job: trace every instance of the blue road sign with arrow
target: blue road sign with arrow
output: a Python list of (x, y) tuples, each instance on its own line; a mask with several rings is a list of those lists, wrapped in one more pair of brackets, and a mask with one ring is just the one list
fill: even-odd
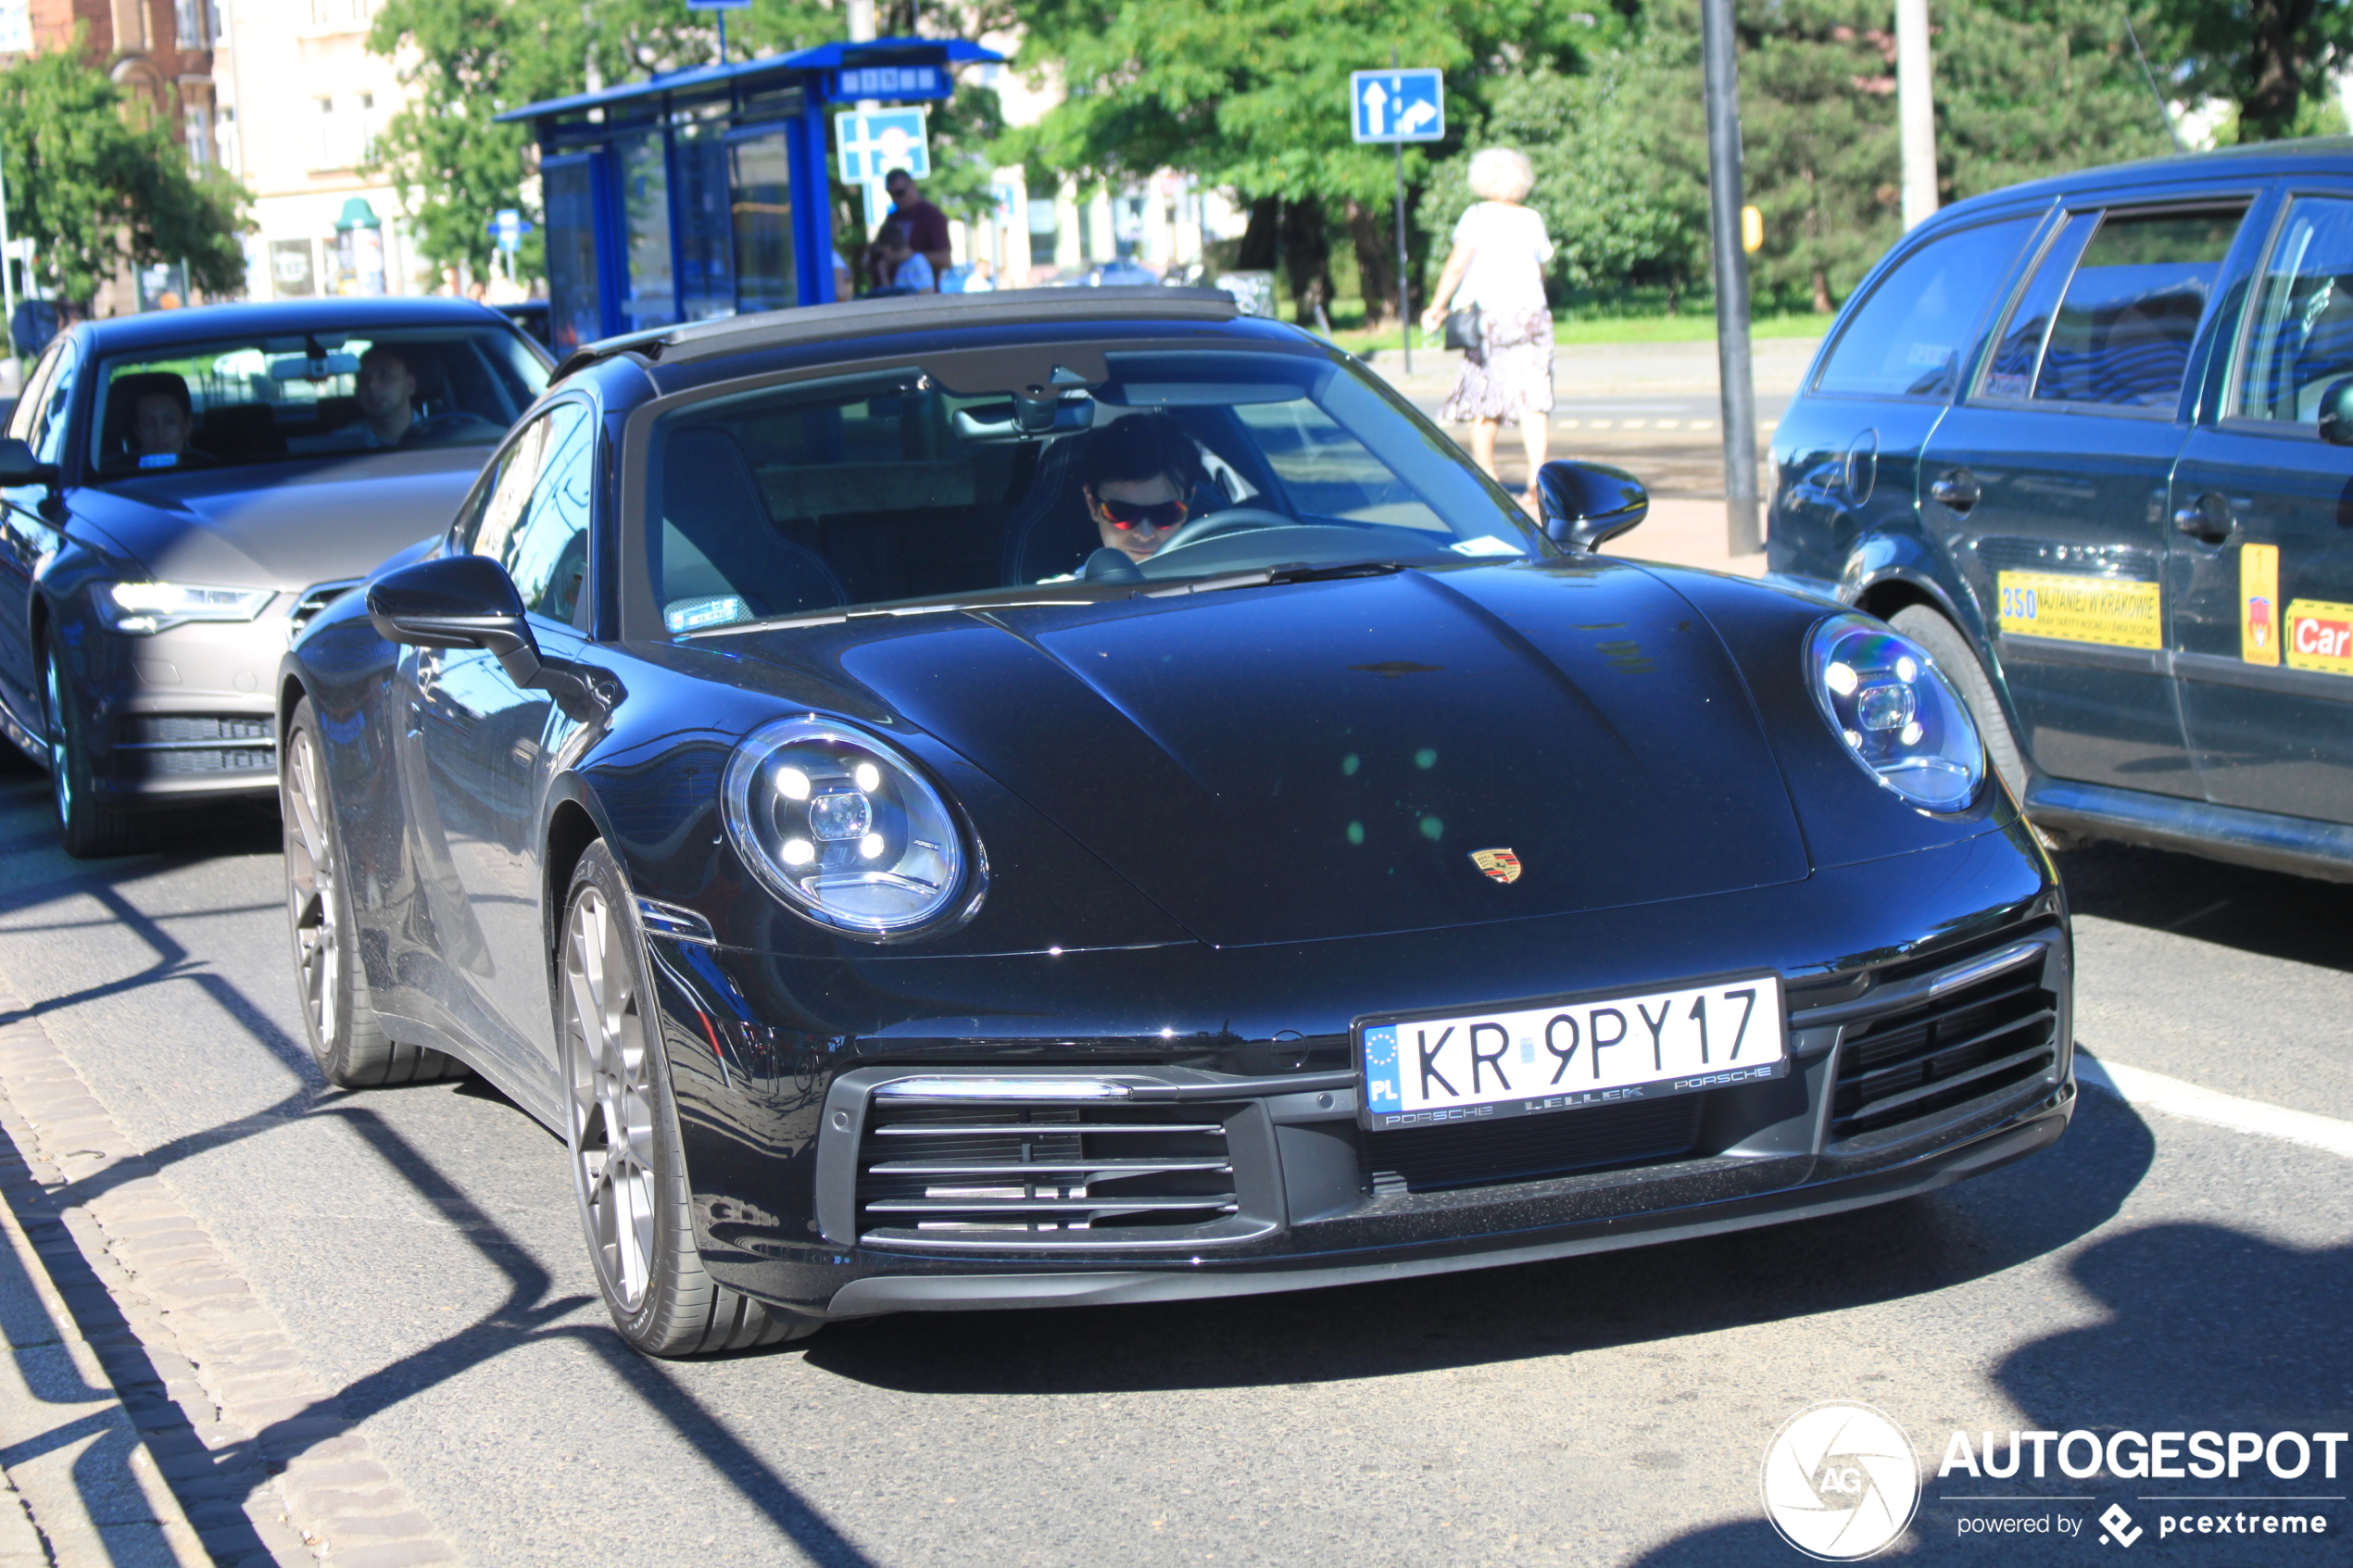
[(1358, 143), (1437, 142), (1444, 134), (1443, 83), (1441, 71), (1433, 68), (1353, 71), (1351, 78), (1353, 140)]

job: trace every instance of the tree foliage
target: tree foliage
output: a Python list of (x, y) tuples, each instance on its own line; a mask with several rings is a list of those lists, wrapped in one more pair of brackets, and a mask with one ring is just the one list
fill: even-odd
[(245, 263), (239, 237), (253, 227), (246, 214), (252, 198), (245, 187), (217, 170), (191, 172), (185, 153), (159, 130), (132, 122), (120, 89), (88, 61), (79, 40), (72, 49), (33, 55), (0, 72), (0, 138), (12, 234), (36, 237), (36, 272), (45, 290), (85, 308), (100, 285), (127, 263), (133, 267), (186, 261), (191, 285), (212, 295), (234, 295), (244, 286)]
[[(1540, 175), (1532, 200), (1557, 241), (1556, 289), (1600, 295), (1664, 287), (1670, 302), (1707, 282), (1707, 180), (1696, 9), (1690, 0), (1658, 0), (1629, 40), (1593, 57), (1581, 73), (1534, 71), (1495, 90), (1487, 117), (1470, 130), (1470, 144), (1509, 144), (1528, 152)], [(1856, 0), (1742, 0), (1737, 12), (1745, 201), (1762, 209), (1766, 245), (1749, 262), (1758, 308), (1830, 310), (1902, 230), (1891, 12)], [(1940, 0), (1931, 7), (1940, 195), (1948, 202), (2072, 168), (2164, 153), (2171, 144), (2129, 50), (2120, 0)], [(1420, 217), (1435, 242), (1471, 199), (1460, 178), (1466, 153), (1437, 169)]]
[(1343, 221), (1377, 242), (1395, 181), (1391, 149), (1353, 144), (1349, 115), (1349, 73), (1393, 62), (1445, 69), (1450, 140), (1406, 151), (1407, 177), (1418, 184), (1432, 159), (1458, 150), (1463, 122), (1482, 119), (1491, 90), (1534, 68), (1570, 69), (1617, 32), (1618, 18), (1604, 6), (1576, 12), (1569, 0), (1025, 0), (1023, 68), (1057, 76), (1068, 95), (1041, 123), (1008, 139), (1008, 154), (1042, 169), (1090, 179), (1139, 179), (1166, 166), (1184, 169), (1251, 204), (1268, 203), (1244, 249), (1272, 254), (1277, 197), (1291, 209), (1279, 227), (1298, 290), (1302, 257), (1313, 270), (1327, 234)]
[(2181, 61), (2177, 81), (2189, 94), (2220, 97), (2235, 106), (2235, 140), (2256, 141), (2306, 134), (2320, 127), (2322, 110), (2333, 96), (2333, 79), (2346, 69), (2353, 43), (2353, 8), (2341, 0), (2160, 0), (2149, 43), (2160, 57)]

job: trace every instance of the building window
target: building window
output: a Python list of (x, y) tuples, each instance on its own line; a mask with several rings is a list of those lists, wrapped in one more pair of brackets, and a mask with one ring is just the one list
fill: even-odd
[(210, 111), (203, 106), (191, 105), (184, 108), (184, 143), (191, 168), (198, 172), (215, 161)]
[(313, 30), (324, 31), (364, 31), (370, 26), (379, 0), (309, 0)]
[(174, 8), (176, 47), (183, 52), (211, 48), (215, 38), (216, 19), (211, 0), (175, 0)]

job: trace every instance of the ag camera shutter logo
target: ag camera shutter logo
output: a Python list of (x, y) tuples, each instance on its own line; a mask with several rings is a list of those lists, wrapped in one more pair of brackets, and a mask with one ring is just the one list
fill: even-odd
[(1919, 1456), (1904, 1431), (1881, 1411), (1861, 1404), (1830, 1401), (1813, 1405), (1785, 1423), (1767, 1449), (1762, 1472), (1762, 1495), (1766, 1514), (1783, 1539), (1805, 1555), (1826, 1562), (1856, 1561), (1881, 1551), (1903, 1534), (1916, 1512), (1919, 1495)]

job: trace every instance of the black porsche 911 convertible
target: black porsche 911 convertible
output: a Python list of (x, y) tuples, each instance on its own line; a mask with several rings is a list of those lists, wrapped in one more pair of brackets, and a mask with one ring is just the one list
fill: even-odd
[(619, 338), (577, 353), (494, 458), (452, 525), (318, 615), (284, 660), (279, 692), (290, 920), (314, 1048), (333, 1082), (356, 1087), (476, 1070), (567, 1139), (586, 1239), (621, 1333), (657, 1355), (757, 1346), (885, 1311), (1164, 1300), (1278, 1290), (1550, 1259), (1832, 1212), (1928, 1191), (2051, 1145), (2072, 1113), (2070, 936), (2053, 872), (1934, 660), (1878, 621), (1780, 587), (1595, 555), (1648, 506), (1629, 476), (1568, 462), (1546, 467), (1541, 527), (1348, 355), (1202, 290), (1101, 290), (861, 302)]

